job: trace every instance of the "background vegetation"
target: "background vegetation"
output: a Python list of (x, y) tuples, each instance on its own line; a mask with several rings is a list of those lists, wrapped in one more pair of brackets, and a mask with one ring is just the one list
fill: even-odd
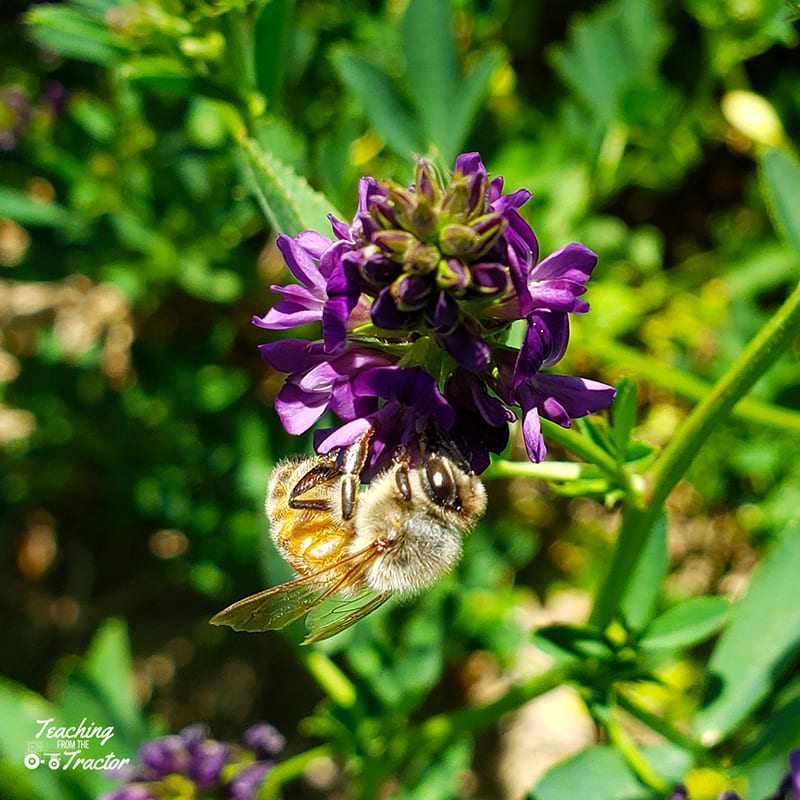
[[(799, 614), (793, 591), (800, 566), (800, 379), (796, 338), (784, 334), (772, 366), (730, 416), (710, 419), (713, 429), (660, 515), (641, 527), (645, 551), (623, 597), (602, 611), (624, 487), (595, 463), (549, 485), (514, 465), (519, 443), (489, 472), (490, 513), (470, 539), (460, 568), (417, 602), (387, 607), (331, 642), (301, 651), (302, 625), (284, 634), (240, 635), (207, 625), (207, 618), (233, 600), (288, 577), (271, 547), (262, 510), (267, 475), (277, 459), (311, 446), (282, 432), (271, 405), (281, 381), (257, 357), (262, 333), (248, 323), (274, 301), (268, 285), (287, 280), (272, 237), (310, 226), (327, 233), (326, 210), (352, 215), (359, 176), (412, 178), (411, 152), (437, 152), (446, 165), (462, 150), (480, 150), (492, 174), (535, 193), (525, 210), (545, 253), (579, 239), (601, 256), (588, 293), (593, 311), (574, 325), (569, 359), (575, 371), (622, 387), (612, 420), (595, 420), (550, 448), (556, 462), (590, 461), (599, 452), (640, 492), (694, 406), (703, 401), (798, 282), (800, 165), (793, 154), (800, 128), (800, 67), (792, 10), (780, 0), (622, 0), (563, 4), (499, 0), (325, 3), (312, 0), (75, 0), (37, 4), (11, 0), (0, 10), (0, 560), (0, 618), (5, 644), (0, 655), (0, 793), (10, 798), (88, 798), (115, 784), (101, 774), (25, 770), (21, 762), (40, 718), (88, 719), (116, 726), (116, 754), (131, 755), (145, 738), (202, 719), (231, 741), (255, 719), (268, 719), (288, 737), (287, 760), (261, 796), (451, 798), (663, 798), (673, 781), (688, 780), (694, 800), (712, 798), (726, 785), (757, 799), (778, 785), (790, 749), (800, 746)], [(524, 703), (564, 682), (549, 705)], [(584, 627), (593, 600), (602, 625)]]

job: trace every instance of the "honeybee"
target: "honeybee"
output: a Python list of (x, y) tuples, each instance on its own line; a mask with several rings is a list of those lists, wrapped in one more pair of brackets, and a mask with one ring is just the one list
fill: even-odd
[[(486, 509), (486, 492), (481, 480), (456, 458), (435, 451), (423, 452), (419, 465), (411, 467), (407, 455), (399, 457), (359, 492), (359, 476), (367, 457), (371, 430), (353, 444), (329, 456), (287, 459), (276, 466), (269, 483), (266, 506), (273, 541), (283, 557), (300, 574), (296, 579), (238, 601), (211, 618), (212, 625), (227, 625), (238, 631), (279, 630), (309, 612), (305, 644), (331, 637), (375, 610), (394, 595), (409, 596), (424, 590), (452, 568), (461, 556), (462, 540)], [(329, 611), (330, 598), (338, 598), (336, 606)]]

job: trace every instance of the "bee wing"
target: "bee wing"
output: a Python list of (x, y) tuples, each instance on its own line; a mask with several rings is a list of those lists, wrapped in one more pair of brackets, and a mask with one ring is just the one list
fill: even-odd
[(340, 632), (374, 611), (390, 598), (391, 594), (381, 594), (368, 590), (354, 598), (343, 602), (331, 610), (324, 606), (318, 606), (311, 611), (306, 621), (309, 634), (303, 642), (304, 645), (326, 639)]
[(317, 602), (326, 589), (317, 581), (311, 580), (315, 575), (309, 575), (250, 596), (231, 605), (211, 618), (210, 623), (216, 625), (227, 625), (237, 631), (255, 632), (280, 629), (306, 614)]
[(216, 625), (227, 625), (237, 631), (256, 632), (281, 629), (298, 619), (322, 602), (339, 592), (354, 585), (361, 585), (361, 575), (377, 552), (375, 545), (370, 545), (319, 571), (302, 576), (290, 582), (256, 593), (233, 604), (211, 618), (210, 623)]

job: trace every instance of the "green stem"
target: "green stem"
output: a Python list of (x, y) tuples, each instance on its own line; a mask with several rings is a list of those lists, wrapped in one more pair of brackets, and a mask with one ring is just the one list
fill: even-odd
[(281, 795), (281, 787), (287, 783), (300, 777), (306, 772), (310, 763), (318, 759), (332, 757), (332, 751), (329, 745), (323, 745), (298, 754), (278, 763), (270, 770), (257, 795), (257, 800), (278, 800)]
[(522, 477), (529, 477), (552, 481), (573, 481), (583, 479), (595, 479), (602, 476), (602, 472), (593, 464), (586, 464), (574, 462), (554, 462), (546, 461), (539, 463), (508, 461), (504, 459), (496, 459), (482, 476), (483, 479), (489, 480), (497, 478)]
[(329, 658), (319, 651), (312, 651), (305, 656), (305, 664), (308, 671), (331, 700), (341, 708), (351, 708), (356, 704), (358, 697), (357, 689), (340, 668)]
[(631, 736), (614, 716), (611, 710), (605, 707), (593, 707), (593, 713), (606, 729), (610, 740), (622, 754), (639, 779), (649, 787), (659, 793), (665, 795), (671, 790), (671, 783), (658, 774), (643, 754)]
[[(698, 402), (707, 397), (713, 388), (709, 383), (692, 375), (659, 362), (652, 357), (638, 352), (630, 347), (615, 341), (598, 338), (592, 344), (592, 356), (624, 370), (629, 370), (648, 383), (668, 389), (676, 395)], [(744, 397), (733, 407), (732, 414), (737, 418), (764, 425), (781, 430), (800, 432), (800, 413), (749, 397)]]
[(653, 713), (643, 708), (634, 700), (622, 691), (617, 691), (616, 700), (618, 706), (667, 740), (692, 753), (696, 761), (702, 765), (712, 765), (715, 761), (710, 757), (708, 749), (688, 735), (680, 731), (667, 721)]
[(564, 428), (559, 425), (548, 420), (541, 419), (542, 429), (545, 438), (556, 442), (566, 449), (579, 456), (589, 463), (597, 466), (607, 475), (613, 484), (621, 487), (628, 498), (632, 499), (636, 497), (637, 493), (628, 474), (618, 462), (610, 454), (594, 443), (571, 428)]
[(459, 735), (476, 731), (495, 723), (503, 716), (518, 709), (523, 705), (569, 681), (580, 666), (572, 663), (555, 666), (546, 672), (523, 681), (511, 687), (506, 693), (496, 700), (485, 705), (460, 708), (452, 712), (435, 715), (427, 719), (420, 727), (416, 736), (412, 736), (411, 749), (416, 750), (421, 747), (428, 748), (432, 751), (441, 747)]
[(787, 347), (800, 331), (800, 286), (798, 286), (717, 383), (703, 401), (693, 410), (662, 454), (654, 469), (650, 495), (647, 504), (631, 503), (626, 510), (610, 567), (597, 594), (589, 623), (603, 630), (611, 622), (664, 502), (676, 484), (684, 474), (702, 445), (718, 424)]

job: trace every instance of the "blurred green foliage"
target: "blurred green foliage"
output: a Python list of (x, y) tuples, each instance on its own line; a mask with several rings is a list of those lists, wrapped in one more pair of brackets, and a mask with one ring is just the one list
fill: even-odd
[[(278, 231), (323, 230), (329, 209), (352, 214), (360, 175), (410, 179), (410, 152), (431, 153), (448, 165), (460, 151), (479, 149), (493, 174), (535, 193), (525, 210), (546, 252), (578, 239), (601, 255), (588, 295), (594, 311), (574, 324), (571, 364), (621, 387), (611, 421), (592, 420), (552, 450), (558, 460), (569, 450), (615, 464), (619, 475), (644, 477), (687, 413), (734, 362), (797, 281), (800, 228), (798, 141), (800, 92), (796, 21), (781, 0), (614, 0), (563, 5), (517, 0), (333, 4), (309, 0), (77, 0), (33, 5), (18, 0), (2, 8), (0, 79), (0, 548), (4, 572), (0, 614), (8, 643), (2, 653), (0, 786), (12, 798), (89, 798), (108, 782), (86, 774), (66, 779), (20, 766), (38, 715), (92, 718), (115, 726), (126, 756), (149, 734), (207, 718), (218, 735), (234, 738), (254, 718), (268, 718), (290, 737), (290, 754), (327, 743), (343, 768), (321, 789), (289, 783), (285, 795), (316, 797), (345, 786), (353, 797), (449, 798), (529, 795), (538, 799), (652, 797), (696, 767), (748, 782), (753, 799), (773, 790), (798, 735), (797, 614), (786, 595), (800, 560), (800, 379), (796, 348), (783, 354), (700, 452), (651, 538), (609, 630), (592, 629), (581, 612), (609, 557), (619, 486), (598, 468), (547, 487), (525, 478), (491, 481), (490, 515), (469, 540), (463, 564), (426, 596), (404, 606), (390, 605), (310, 654), (295, 647), (302, 634), (239, 637), (206, 624), (225, 603), (287, 577), (288, 569), (270, 548), (262, 508), (266, 479), (275, 460), (311, 446), (284, 434), (271, 408), (279, 380), (260, 362), (250, 318), (270, 305), (269, 285), (287, 279), (270, 239)], [(499, 783), (497, 763), (509, 755), (502, 739), (473, 736), (545, 686), (524, 681), (492, 706), (492, 681), (507, 686), (532, 670), (531, 645), (550, 654), (609, 738), (553, 768), (535, 787)], [(631, 715), (672, 743), (637, 748), (626, 726)], [(715, 797), (714, 783), (696, 779), (693, 800)], [(579, 598), (563, 613), (559, 598)]]

